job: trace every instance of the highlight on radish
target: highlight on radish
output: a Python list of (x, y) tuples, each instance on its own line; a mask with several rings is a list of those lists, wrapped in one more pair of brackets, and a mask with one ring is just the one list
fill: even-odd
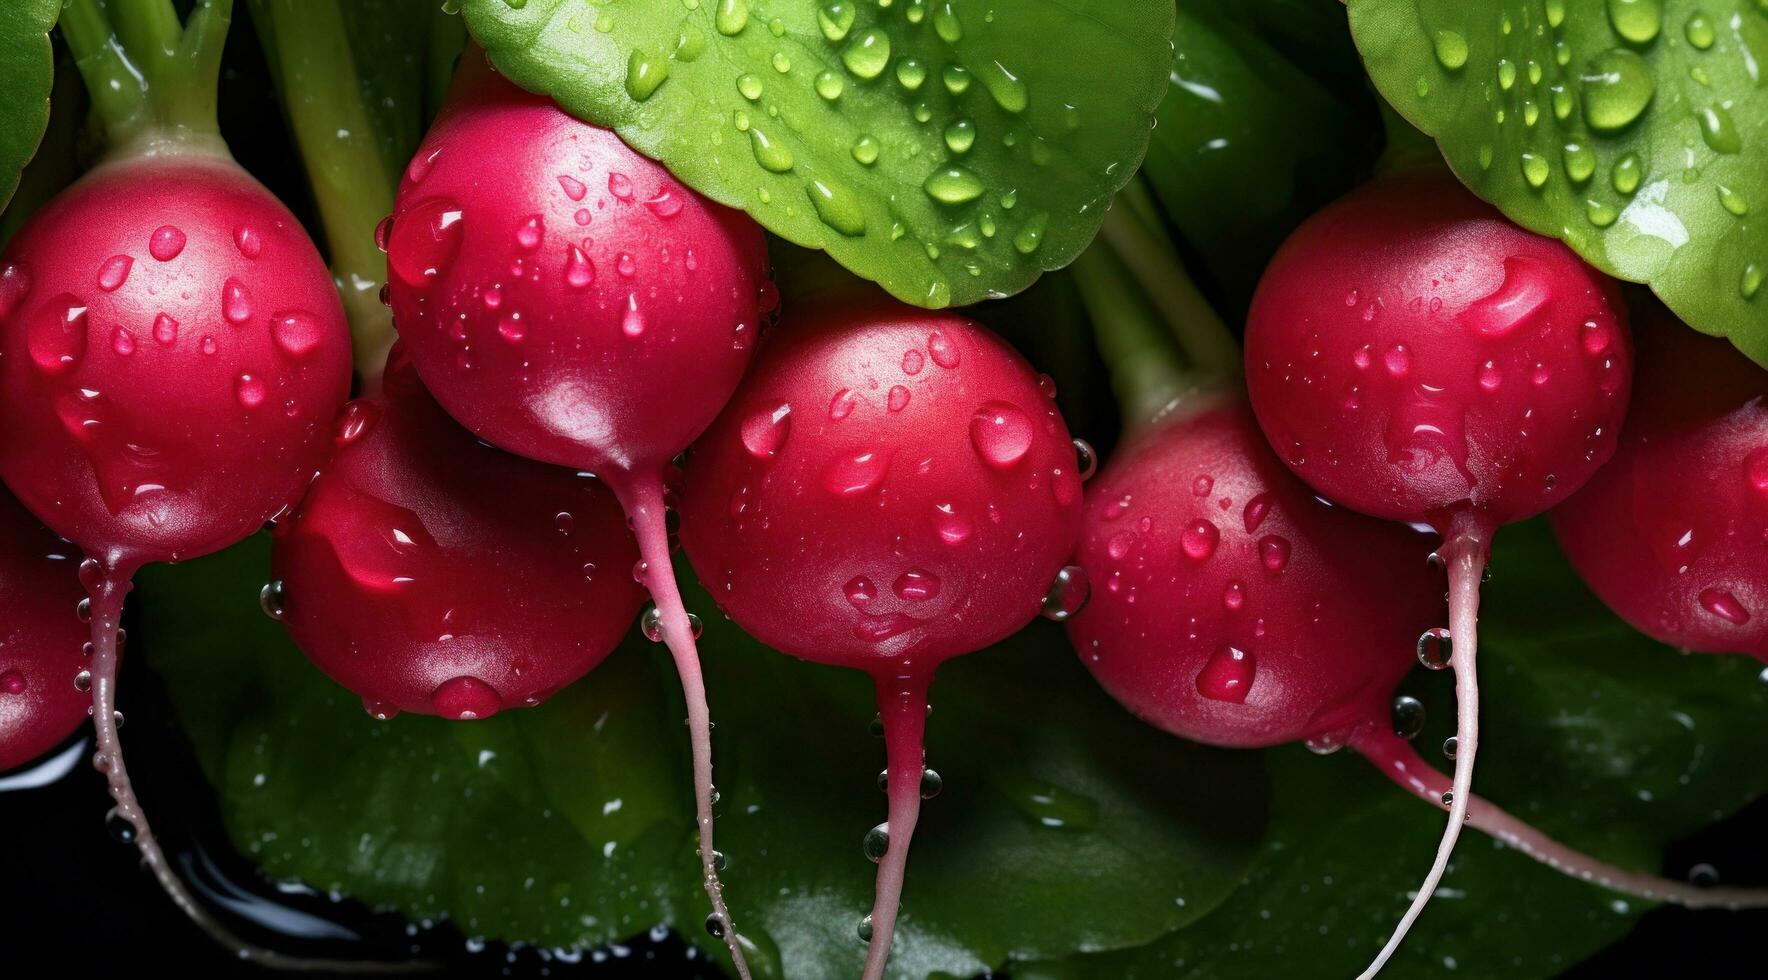
[(1090, 451), (1072, 441), (1053, 400), (1054, 388), (1001, 339), (963, 316), (912, 309), (858, 290), (827, 293), (789, 310), (727, 408), (689, 453), (682, 504), (682, 541), (695, 570), (726, 615), (764, 644), (798, 658), (865, 671), (873, 677), (887, 751), (888, 818), (864, 836), (862, 851), (879, 865), (874, 906), (857, 928), (868, 947), (864, 976), (883, 976), (898, 917), (909, 849), (922, 798), (940, 785), (925, 767), (923, 744), (929, 686), (940, 662), (999, 642), (1035, 618), (1048, 600), (1059, 609), (1085, 593), (1083, 572), (1065, 566), (1079, 523)]
[(481, 51), (465, 54), (444, 108), (407, 169), (390, 221), (380, 233), (388, 254), (390, 304), (408, 356), (435, 399), (469, 430), (505, 451), (593, 474), (617, 496), (636, 534), (641, 558), (630, 573), (649, 590), (656, 606), (646, 614), (646, 634), (667, 643), (680, 676), (688, 713), (702, 873), (713, 908), (706, 928), (724, 939), (739, 973), (748, 976), (744, 955), (722, 895), (713, 838), (713, 781), (709, 719), (694, 640), (700, 629), (683, 606), (671, 567), (664, 486), (667, 467), (720, 411), (750, 361), (757, 333), (778, 297), (767, 277), (765, 237), (752, 219), (697, 196), (657, 164), (628, 149), (614, 133), (575, 119), (547, 98), (523, 92), (494, 71)]
[(1709, 653), (1742, 653), (1768, 662), (1768, 374), (1725, 341), (1700, 335), (1657, 306), (1639, 320), (1636, 334), (1639, 356), (1631, 407), (1614, 456), (1576, 495), (1549, 513), (1561, 546), (1580, 576), (1617, 614), (1645, 634), (1680, 650)]
[(329, 444), (331, 422), (348, 393), (351, 345), (336, 289), (321, 258), (293, 215), (233, 160), (215, 128), (215, 84), (231, 10), (230, 0), (201, 0), (186, 20), (112, 15), (96, 0), (76, 0), (62, 14), (61, 28), (85, 79), (107, 151), (100, 163), (34, 214), (0, 254), (0, 417), (0, 477), (32, 513), (85, 554), (78, 576), (90, 599), (90, 695), (97, 738), (93, 766), (105, 774), (118, 816), (161, 886), (190, 918), (245, 960), (296, 968), (322, 965), (283, 957), (239, 940), (196, 900), (166, 862), (131, 785), (115, 725), (120, 620), (133, 575), (145, 563), (191, 559), (236, 543), (285, 511), (311, 480)]
[(1476, 667), (1478, 598), (1493, 533), (1501, 526), (1539, 514), (1574, 492), (1612, 455), (1627, 403), (1633, 362), (1626, 317), (1616, 286), (1558, 242), (1517, 228), (1444, 173), (1386, 176), (1327, 206), (1295, 231), (1268, 265), (1255, 294), (1246, 329), (1246, 378), (1253, 411), (1277, 455), (1312, 489), (1334, 504), (1377, 517), (1429, 526), (1442, 538), (1437, 560), (1447, 568), (1450, 598), (1447, 640), (1456, 680), (1458, 749), (1453, 788), (1440, 799), (1450, 815), (1436, 858), (1418, 894), (1370, 972), (1384, 964), (1437, 887), (1467, 815), (1479, 736)]
[(283, 624), (299, 647), (320, 669), (362, 698), (366, 711), (381, 720), (403, 711), (463, 720), (486, 718), (504, 709), (537, 705), (602, 662), (626, 632), (643, 598), (629, 571), (639, 555), (613, 495), (583, 475), (501, 452), (483, 444), (441, 411), (395, 345), (378, 394), (349, 403), (340, 417), (334, 455), (295, 513), (275, 526), (271, 582), (263, 592), (264, 609)]

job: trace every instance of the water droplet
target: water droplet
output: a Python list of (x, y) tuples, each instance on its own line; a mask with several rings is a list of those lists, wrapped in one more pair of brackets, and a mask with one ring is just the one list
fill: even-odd
[(960, 364), (960, 355), (957, 347), (943, 331), (936, 331), (928, 336), (928, 351), (933, 362), (942, 369), (955, 369)]
[(1607, 7), (1610, 22), (1616, 33), (1626, 40), (1638, 46), (1652, 42), (1661, 30), (1662, 16), (1662, 0), (1608, 0)]
[(1257, 495), (1248, 501), (1243, 510), (1243, 525), (1246, 532), (1250, 534), (1256, 531), (1269, 512), (1274, 501), (1274, 494), (1267, 492)]
[(1450, 736), (1443, 741), (1442, 750), (1445, 757), (1450, 760), (1454, 760), (1458, 753), (1458, 737), (1454, 736)]
[(641, 49), (635, 49), (630, 53), (624, 86), (627, 93), (635, 102), (643, 102), (649, 99), (667, 79), (669, 74), (669, 61)]
[(828, 414), (831, 421), (841, 421), (851, 414), (857, 402), (856, 396), (848, 389), (844, 388), (836, 392), (830, 403)]
[(891, 49), (889, 35), (881, 29), (870, 29), (859, 35), (843, 49), (841, 56), (844, 65), (855, 75), (864, 80), (874, 79), (883, 72), (890, 59)]
[(814, 82), (814, 87), (819, 96), (825, 100), (832, 102), (838, 100), (845, 91), (845, 77), (832, 70), (823, 70), (817, 76)]
[(905, 410), (911, 399), (910, 392), (905, 386), (898, 385), (891, 387), (887, 397), (887, 410), (893, 413)]
[(1748, 214), (1749, 206), (1747, 199), (1741, 194), (1726, 185), (1718, 185), (1716, 189), (1719, 201), (1724, 208), (1734, 216), (1743, 217)]
[(1016, 250), (1022, 254), (1029, 255), (1036, 251), (1040, 246), (1048, 224), (1048, 214), (1043, 212), (1038, 212), (1029, 217), (1016, 233), (1013, 241)]
[[(868, 860), (874, 863), (879, 863), (887, 853), (889, 845), (889, 832), (887, 823), (881, 823), (870, 829), (864, 836), (862, 843), (862, 851)], [(867, 926), (871, 916), (867, 916)]]
[(856, 931), (859, 939), (862, 943), (870, 943), (873, 933), (872, 915), (869, 913), (862, 917), (858, 924)]
[(1567, 142), (1562, 149), (1562, 164), (1569, 179), (1578, 184), (1583, 184), (1590, 179), (1596, 168), (1596, 155), (1587, 145), (1576, 142)]
[(1702, 136), (1707, 145), (1716, 152), (1727, 154), (1736, 154), (1742, 150), (1742, 140), (1732, 115), (1724, 105), (1715, 103), (1701, 110), (1698, 115)]
[(721, 939), (725, 936), (727, 927), (724, 916), (717, 912), (707, 913), (704, 923), (705, 931), (713, 938)]
[(135, 340), (133, 335), (123, 328), (119, 327), (113, 333), (113, 349), (118, 355), (127, 356), (133, 353), (135, 349)]
[(1223, 643), (1212, 655), (1196, 678), (1196, 688), (1201, 695), (1209, 699), (1231, 703), (1244, 703), (1254, 679), (1256, 665), (1253, 657), (1245, 651)]
[(646, 327), (644, 318), (639, 308), (637, 293), (628, 293), (626, 308), (622, 316), (621, 329), (624, 336), (635, 339), (643, 335)]
[(942, 204), (955, 206), (973, 201), (982, 195), (985, 189), (980, 179), (964, 168), (956, 165), (949, 165), (935, 170), (924, 182), (923, 189), (932, 198)]
[(865, 234), (867, 223), (864, 207), (856, 196), (842, 185), (813, 178), (807, 186), (807, 193), (820, 220), (840, 234), (849, 237), (856, 237)]
[(1465, 37), (1457, 32), (1446, 30), (1437, 30), (1433, 37), (1433, 45), (1436, 58), (1440, 65), (1447, 70), (1454, 71), (1461, 69), (1468, 61), (1469, 49)]
[(926, 75), (925, 65), (917, 59), (910, 57), (906, 57), (898, 60), (895, 73), (899, 84), (909, 91), (917, 91), (924, 82)]
[(1702, 12), (1696, 11), (1687, 18), (1684, 27), (1684, 34), (1689, 43), (1698, 50), (1708, 50), (1716, 40), (1716, 34), (1711, 20)]
[[(647, 607), (640, 620), (641, 631), (648, 640), (654, 643), (664, 642), (665, 637), (661, 612), (655, 604)], [(689, 632), (695, 640), (703, 635), (703, 623), (696, 613), (688, 612), (687, 616)]]
[(941, 580), (933, 573), (918, 569), (910, 569), (897, 577), (892, 584), (892, 591), (904, 601), (925, 601), (936, 597), (941, 589)]
[(1550, 165), (1545, 157), (1535, 153), (1524, 151), (1519, 158), (1521, 171), (1525, 179), (1531, 187), (1539, 189), (1544, 186), (1550, 176)]
[(1638, 54), (1628, 50), (1616, 48), (1600, 53), (1591, 59), (1582, 76), (1585, 118), (1593, 129), (1603, 132), (1615, 132), (1628, 126), (1638, 118), (1655, 95), (1655, 84), (1650, 68)]
[[(255, 259), (262, 253), (262, 237), (249, 225), (241, 224), (234, 229), (234, 240), (237, 248), (241, 255), (249, 259)], [(375, 239), (377, 247), (385, 253), (385, 230), (380, 226), (391, 222), (390, 216), (375, 228)]]
[(758, 101), (764, 93), (764, 83), (760, 77), (750, 73), (746, 73), (737, 78), (737, 87), (741, 95), (750, 102)]
[(149, 251), (154, 259), (164, 262), (176, 258), (182, 251), (186, 243), (186, 237), (181, 230), (171, 225), (165, 225), (156, 229), (150, 236)]
[(851, 605), (857, 608), (862, 608), (875, 599), (877, 592), (875, 584), (868, 578), (864, 576), (857, 576), (847, 582), (843, 590), (845, 596)]
[(1276, 572), (1284, 569), (1290, 556), (1291, 548), (1289, 541), (1281, 536), (1267, 535), (1258, 541), (1258, 549), (1261, 562), (1271, 571)]
[(933, 769), (923, 767), (919, 789), (922, 800), (929, 800), (938, 796), (943, 789), (943, 780), (940, 774)]
[(446, 199), (430, 198), (414, 204), (393, 227), (389, 243), (388, 262), (390, 270), (401, 281), (413, 287), (427, 286), (453, 263), (461, 245), (464, 222), (461, 207)]
[(1098, 456), (1096, 452), (1086, 440), (1074, 437), (1071, 442), (1076, 454), (1076, 474), (1079, 480), (1083, 482), (1091, 478), (1097, 470)]
[(973, 447), (986, 464), (998, 469), (1008, 469), (1021, 461), (1029, 452), (1035, 432), (1032, 422), (1020, 409), (1006, 402), (990, 401), (981, 406), (973, 415), (970, 424), (970, 434)]
[(1058, 622), (1066, 621), (1082, 611), (1090, 598), (1090, 582), (1084, 569), (1076, 565), (1068, 565), (1059, 570), (1050, 588), (1042, 601), (1041, 613), (1045, 618)]
[(954, 62), (946, 66), (942, 71), (942, 80), (949, 93), (953, 95), (960, 95), (967, 91), (971, 82), (971, 77), (968, 71), (961, 65)]
[(1446, 669), (1450, 664), (1452, 653), (1452, 643), (1450, 631), (1446, 628), (1436, 627), (1424, 631), (1416, 642), (1416, 655), (1422, 665), (1433, 671)]
[(249, 373), (241, 373), (236, 382), (236, 394), (239, 404), (243, 407), (250, 409), (260, 407), (267, 396), (267, 388), (263, 380)]
[(88, 316), (84, 302), (71, 294), (63, 293), (51, 300), (30, 322), (27, 328), (27, 346), (33, 362), (43, 373), (54, 375), (68, 372), (82, 359), (87, 348)]
[(1181, 547), (1186, 556), (1195, 561), (1203, 561), (1212, 556), (1218, 544), (1220, 535), (1219, 529), (1212, 523), (1206, 520), (1197, 520), (1188, 525), (1181, 535)]
[(324, 332), (320, 322), (315, 316), (303, 310), (277, 311), (271, 318), (272, 337), (278, 347), (290, 356), (301, 357), (315, 349), (324, 339)]
[(251, 306), (249, 294), (243, 284), (237, 278), (229, 277), (224, 284), (222, 294), (222, 312), (225, 319), (236, 326), (246, 323), (251, 317)]
[(1383, 363), (1388, 374), (1395, 378), (1403, 378), (1410, 372), (1410, 355), (1404, 344), (1396, 344), (1383, 354)]
[(477, 678), (463, 675), (445, 681), (435, 689), (431, 696), (431, 702), (439, 716), (453, 720), (469, 720), (487, 718), (495, 714), (502, 706), (501, 698), (491, 685)]
[(90, 670), (82, 670), (75, 674), (73, 685), (76, 691), (82, 693), (89, 693), (92, 685), (92, 679)]
[(840, 496), (853, 496), (874, 490), (882, 481), (886, 473), (890, 457), (886, 454), (877, 452), (863, 452), (858, 454), (837, 456), (825, 468), (823, 474), (823, 486), (828, 492)]
[(968, 152), (974, 144), (976, 132), (974, 124), (968, 119), (961, 118), (948, 125), (944, 133), (944, 140), (949, 150), (956, 154), (963, 154)]
[(723, 36), (735, 36), (743, 31), (748, 22), (749, 10), (746, 0), (719, 0), (714, 19), (715, 29)]
[(1709, 588), (1701, 591), (1699, 595), (1699, 603), (1709, 613), (1735, 625), (1741, 626), (1747, 624), (1751, 618), (1751, 614), (1736, 597), (1732, 592), (1715, 588)]
[(593, 263), (576, 244), (569, 244), (566, 248), (566, 255), (564, 267), (564, 278), (567, 285), (574, 289), (585, 289), (593, 283), (595, 275)]
[(285, 615), (285, 593), (283, 580), (277, 579), (266, 584), (261, 588), (259, 597), (261, 609), (267, 617), (273, 620), (281, 621)]
[(755, 159), (764, 169), (774, 173), (783, 173), (791, 170), (795, 162), (793, 155), (787, 147), (774, 141), (760, 127), (753, 127), (750, 131), (752, 150)]
[(1739, 291), (1743, 299), (1748, 300), (1753, 299), (1759, 292), (1765, 279), (1768, 275), (1763, 266), (1751, 262), (1746, 265), (1740, 278)]
[(871, 166), (877, 161), (879, 154), (879, 143), (875, 138), (869, 135), (864, 135), (854, 143), (851, 149), (851, 154), (856, 161), (866, 166)]
[(133, 258), (122, 253), (111, 257), (101, 265), (97, 275), (97, 284), (100, 289), (107, 292), (114, 291), (126, 282), (133, 263)]
[(819, 28), (827, 41), (837, 43), (845, 39), (855, 20), (855, 12), (851, 2), (830, 2), (820, 8), (817, 16)]
[[(119, 807), (111, 807), (105, 815), (105, 826), (107, 834), (119, 844), (134, 845), (138, 834), (138, 829), (133, 821), (123, 814)], [(108, 759), (105, 768), (108, 768)]]
[(9, 670), (0, 675), (0, 693), (15, 695), (25, 692), (27, 684), (23, 675), (17, 670)]
[(758, 459), (773, 459), (789, 437), (791, 405), (782, 403), (772, 409), (755, 412), (745, 418), (740, 427), (740, 439), (750, 455)]
[(1391, 706), (1391, 721), (1394, 733), (1398, 736), (1409, 741), (1416, 738), (1423, 730), (1426, 720), (1425, 706), (1416, 698), (1406, 695), (1402, 695), (1395, 698)]
[(986, 89), (1001, 108), (1011, 113), (1020, 113), (1028, 106), (1028, 93), (1025, 83), (1015, 74), (999, 62), (991, 60), (980, 69), (980, 77)]

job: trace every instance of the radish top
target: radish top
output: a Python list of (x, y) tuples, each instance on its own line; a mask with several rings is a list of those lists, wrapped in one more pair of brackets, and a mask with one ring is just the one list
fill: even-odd
[(293, 503), (316, 471), (350, 381), (349, 338), (332, 278), (293, 215), (230, 160), (204, 152), (166, 153), (104, 163), (56, 198), (25, 224), (0, 258), (0, 414), (9, 420), (0, 436), (0, 475), (30, 509), (91, 556), (136, 563), (194, 557), (233, 544)]
[(1071, 549), (1083, 506), (1075, 448), (1052, 399), (1053, 387), (1002, 340), (964, 317), (849, 296), (813, 308), (800, 306), (769, 341), (727, 410), (696, 444), (688, 460), (681, 535), (691, 561), (721, 607), (762, 642), (798, 657), (874, 671), (912, 659), (922, 668), (996, 642), (1032, 619)]
[(1267, 447), (1241, 393), (1196, 396), (1175, 416), (1139, 430), (1089, 485), (1086, 518), (1076, 558), (1095, 580), (1089, 605), (1069, 621), (1070, 637), (1083, 661), (1111, 694), (1150, 724), (1189, 739), (1222, 746), (1263, 747), (1301, 740), (1337, 746), (1365, 722), (1386, 725), (1394, 689), (1415, 661), (1411, 652), (1423, 631), (1442, 620), (1440, 581), (1424, 565), (1430, 544), (1418, 533), (1325, 504), (1289, 473)]
[(73, 613), (84, 595), (70, 548), (48, 531), (11, 497), (0, 491), (0, 772), (24, 764), (54, 747), (86, 721), (91, 698), (76, 687), (76, 676), (83, 667), (80, 651), (88, 630)]
[(1635, 627), (1669, 645), (1704, 652), (1746, 652), (1768, 661), (1768, 375), (1724, 341), (1703, 337), (1661, 313), (1638, 330), (1641, 366), (1632, 405), (1615, 457), (1572, 499), (1552, 512), (1553, 523), (1568, 557), (1597, 594)]
[(616, 500), (601, 484), (566, 470), (503, 453), (481, 443), (440, 410), (395, 347), (380, 394), (347, 405), (336, 433), (338, 450), (293, 517), (278, 525), (267, 611), (282, 621), (305, 654), (382, 716), (405, 710), (454, 718), (483, 718), (505, 708), (536, 704), (597, 665), (626, 633), (644, 594), (629, 572), (639, 555)]
[(1519, 229), (1444, 174), (1386, 177), (1323, 209), (1294, 233), (1267, 268), (1250, 311), (1246, 335), (1247, 381), (1254, 411), (1277, 453), (1312, 487), (1335, 502), (1375, 516), (1430, 524), (1446, 532), (1450, 515), (1469, 510), (1491, 528), (1540, 513), (1578, 488), (1612, 453), (1627, 399), (1632, 364), (1625, 314), (1612, 283), (1582, 263), (1564, 244)]
[(510, 452), (602, 473), (660, 466), (687, 446), (721, 408), (748, 364), (764, 310), (766, 256), (764, 234), (747, 216), (701, 198), (607, 130), (574, 119), (545, 97), (525, 93), (492, 71), (478, 52), (468, 52), (444, 110), (407, 170), (386, 238), (394, 319), (418, 370), (443, 407), (473, 431)]

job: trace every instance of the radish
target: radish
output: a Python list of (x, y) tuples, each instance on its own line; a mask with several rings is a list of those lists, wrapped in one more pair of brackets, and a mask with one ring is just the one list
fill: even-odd
[(361, 697), (369, 713), (384, 719), (402, 710), (459, 719), (485, 718), (505, 708), (535, 705), (599, 664), (623, 637), (643, 597), (628, 571), (639, 556), (617, 504), (600, 485), (574, 473), (486, 447), (441, 411), (395, 346), (379, 394), (346, 405), (335, 439), (339, 448), (292, 518), (278, 523), (264, 609), (282, 622), (301, 650), (332, 678)]
[(1452, 791), (1440, 799), (1451, 812), (1435, 861), (1412, 905), (1369, 972), (1385, 963), (1440, 881), (1468, 810), (1478, 737), (1478, 688), (1474, 669), (1479, 588), (1496, 528), (1540, 513), (1580, 487), (1613, 452), (1628, 398), (1632, 360), (1624, 311), (1613, 283), (1585, 265), (1564, 244), (1518, 229), (1447, 176), (1431, 173), (1387, 178), (1368, 185), (1320, 211), (1294, 232), (1268, 266), (1253, 300), (1246, 331), (1246, 377), (1252, 406), (1271, 445), (1296, 474), (1324, 498), (1364, 514), (1427, 525), (1443, 537), (1439, 559), (1448, 569), (1450, 660), (1456, 675), (1458, 748)]
[(698, 623), (684, 610), (670, 563), (664, 484), (666, 467), (719, 412), (747, 365), (772, 287), (766, 277), (765, 236), (748, 217), (698, 197), (658, 165), (630, 150), (610, 131), (576, 120), (545, 97), (523, 92), (494, 72), (480, 51), (466, 54), (446, 104), (405, 174), (387, 231), (390, 299), (397, 327), (417, 372), (444, 408), (474, 433), (509, 452), (594, 473), (615, 493), (632, 523), (642, 557), (632, 572), (657, 602), (645, 621), (646, 634), (666, 642), (675, 660), (687, 704), (703, 877), (713, 908), (706, 928), (724, 939), (740, 974), (748, 975), (743, 953), (722, 896), (712, 832), (713, 781), (708, 711), (694, 641)]
[(197, 923), (244, 958), (282, 966), (314, 965), (245, 945), (201, 908), (166, 863), (131, 787), (114, 724), (119, 622), (134, 572), (146, 562), (189, 559), (230, 546), (290, 506), (316, 472), (350, 380), (349, 335), (329, 272), (294, 216), (231, 159), (215, 128), (214, 88), (231, 5), (227, 0), (202, 1), (182, 27), (169, 4), (116, 5), (118, 37), (97, 0), (74, 0), (63, 13), (62, 28), (87, 82), (110, 149), (104, 161), (37, 212), (0, 255), (0, 477), (35, 515), (86, 553), (79, 575), (91, 599), (90, 689), (98, 746), (94, 759), (145, 862), (174, 901)]
[(22, 766), (47, 752), (72, 734), (86, 718), (91, 699), (75, 685), (84, 665), (79, 655), (86, 631), (72, 611), (84, 608), (79, 580), (70, 564), (67, 545), (43, 528), (39, 522), (7, 494), (0, 492), (0, 772)]
[(1583, 579), (1620, 616), (1651, 637), (1679, 649), (1702, 652), (1742, 652), (1768, 662), (1768, 374), (1724, 341), (1702, 336), (1662, 312), (1646, 317), (1637, 337), (1641, 363), (1626, 424), (1615, 456), (1573, 498), (1549, 513), (1561, 545)]
[(865, 852), (879, 864), (874, 907), (859, 929), (869, 946), (865, 977), (881, 977), (889, 953), (911, 838), (924, 790), (923, 738), (929, 684), (940, 662), (1002, 640), (1034, 618), (1058, 577), (1070, 592), (1084, 588), (1077, 569), (1059, 577), (1081, 519), (1081, 462), (1051, 396), (1054, 388), (986, 328), (955, 314), (926, 312), (864, 295), (824, 295), (798, 309), (770, 340), (729, 406), (689, 453), (682, 506), (682, 538), (688, 557), (724, 612), (763, 643), (802, 659), (863, 670), (873, 677), (887, 748), (888, 819), (865, 836)]

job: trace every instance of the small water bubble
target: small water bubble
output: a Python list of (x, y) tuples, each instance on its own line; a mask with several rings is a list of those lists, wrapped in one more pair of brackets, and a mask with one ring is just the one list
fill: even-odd
[(1420, 663), (1428, 669), (1438, 671), (1449, 667), (1452, 656), (1452, 642), (1450, 630), (1442, 627), (1434, 627), (1423, 632), (1418, 639), (1416, 645), (1416, 654)]
[(75, 690), (81, 693), (89, 693), (92, 685), (92, 676), (90, 670), (81, 670), (75, 676), (73, 683)]
[(133, 258), (125, 254), (119, 254), (111, 257), (100, 266), (97, 277), (97, 284), (100, 289), (107, 292), (116, 290), (127, 280), (133, 263)]
[(1090, 582), (1084, 569), (1077, 565), (1068, 565), (1059, 570), (1041, 605), (1041, 615), (1053, 621), (1064, 622), (1082, 611), (1090, 598)]
[(873, 926), (872, 917), (869, 913), (859, 920), (856, 932), (861, 942), (870, 943), (873, 935)]
[(149, 252), (157, 260), (164, 262), (177, 257), (186, 245), (186, 237), (181, 230), (171, 225), (162, 225), (150, 235)]
[(1458, 736), (1450, 736), (1442, 743), (1442, 752), (1446, 759), (1453, 760), (1456, 758), (1458, 751)]
[(726, 923), (724, 918), (720, 913), (712, 912), (707, 915), (704, 921), (704, 926), (707, 933), (714, 938), (722, 939), (726, 932)]
[(122, 813), (119, 807), (113, 807), (105, 814), (105, 825), (108, 835), (115, 841), (122, 844), (132, 844), (136, 841), (137, 829), (135, 823)]
[[(654, 604), (647, 608), (640, 621), (641, 629), (645, 637), (653, 643), (664, 642), (664, 634), (661, 611)], [(700, 638), (703, 632), (703, 623), (696, 613), (688, 612), (687, 616), (690, 633), (694, 639)]]
[(1426, 713), (1424, 705), (1416, 698), (1405, 694), (1395, 698), (1391, 706), (1391, 721), (1394, 733), (1400, 737), (1409, 741), (1416, 738), (1422, 731), (1426, 721)]
[(1444, 792), (1441, 796), (1441, 802), (1444, 807), (1450, 807), (1453, 803), (1453, 792)]
[(1079, 479), (1084, 482), (1092, 477), (1096, 471), (1098, 463), (1098, 457), (1096, 452), (1089, 443), (1082, 439), (1076, 438), (1072, 440), (1077, 459), (1076, 470)]
[(273, 620), (282, 621), (286, 613), (285, 598), (285, 583), (280, 579), (269, 581), (261, 588), (259, 597), (261, 609), (267, 617)]
[(1687, 874), (1687, 880), (1698, 887), (1707, 888), (1713, 887), (1719, 884), (1721, 879), (1717, 870), (1713, 865), (1706, 863), (1700, 863), (1691, 867)]
[(879, 863), (887, 853), (889, 846), (889, 829), (887, 823), (880, 823), (869, 830), (862, 840), (862, 851), (868, 860), (874, 863)]

